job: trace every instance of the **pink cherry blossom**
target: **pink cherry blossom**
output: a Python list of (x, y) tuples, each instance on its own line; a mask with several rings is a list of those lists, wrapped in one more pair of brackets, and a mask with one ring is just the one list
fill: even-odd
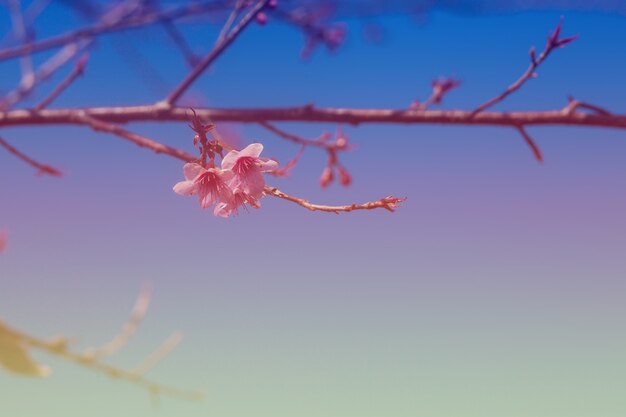
[(238, 214), (239, 207), (245, 207), (247, 204), (254, 208), (260, 208), (260, 202), (255, 198), (249, 195), (239, 191), (238, 191), (233, 194), (233, 198), (230, 202), (226, 203), (220, 203), (215, 207), (214, 211), (214, 215), (222, 217), (228, 217), (232, 214)]
[(241, 192), (254, 199), (262, 197), (265, 184), (263, 173), (275, 170), (279, 166), (276, 161), (265, 158), (261, 158), (260, 155), (263, 149), (263, 145), (259, 143), (254, 143), (249, 145), (241, 151), (231, 151), (223, 158), (221, 166), (223, 170), (231, 170), (234, 174), (234, 178), (229, 184), (234, 193)]
[(184, 196), (198, 195), (201, 207), (205, 209), (217, 202), (221, 202), (230, 203), (233, 198), (233, 193), (228, 185), (228, 181), (232, 179), (234, 175), (233, 171), (214, 168), (205, 168), (197, 163), (188, 163), (184, 165), (184, 173), (186, 180), (178, 183), (173, 187), (174, 192)]

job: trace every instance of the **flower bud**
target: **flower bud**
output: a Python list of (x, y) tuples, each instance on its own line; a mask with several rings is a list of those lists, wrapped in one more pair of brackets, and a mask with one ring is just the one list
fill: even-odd
[(332, 182), (334, 180), (334, 176), (333, 171), (330, 166), (329, 168), (328, 165), (323, 171), (320, 177), (320, 186), (324, 188), (328, 187)]
[(350, 186), (352, 182), (352, 178), (348, 171), (342, 166), (339, 166), (338, 168), (340, 180), (340, 182), (342, 186), (346, 187)]
[(265, 13), (261, 12), (256, 15), (256, 22), (261, 25), (265, 25), (267, 23), (268, 19), (267, 15)]

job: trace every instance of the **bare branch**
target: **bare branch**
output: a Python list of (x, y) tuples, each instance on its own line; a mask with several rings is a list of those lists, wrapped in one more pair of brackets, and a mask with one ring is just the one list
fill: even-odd
[(0, 61), (14, 58), (43, 51), (75, 42), (82, 39), (91, 39), (99, 35), (111, 33), (126, 30), (140, 28), (158, 22), (179, 20), (186, 17), (218, 11), (224, 8), (223, 1), (213, 1), (197, 3), (196, 2), (167, 11), (144, 14), (138, 17), (127, 18), (119, 20), (99, 22), (98, 24), (73, 31), (37, 42), (34, 42), (0, 51)]
[(100, 120), (90, 116), (83, 112), (84, 113), (79, 113), (74, 116), (76, 122), (90, 126), (93, 130), (111, 133), (135, 144), (140, 147), (148, 148), (159, 154), (163, 153), (187, 162), (195, 159), (192, 155), (184, 151), (173, 148), (132, 132), (128, 131), (117, 125)]
[[(13, 25), (13, 31), (17, 40), (23, 45), (28, 43), (28, 35), (24, 16), (22, 12), (21, 0), (9, 0), (8, 4), (11, 14), (11, 18)], [(21, 60), (22, 78), (20, 84), (24, 86), (24, 88), (28, 88), (35, 83), (35, 78), (33, 70), (32, 58), (29, 53), (20, 58)]]
[(174, 105), (182, 95), (191, 85), (222, 53), (242, 32), (266, 6), (270, 0), (259, 0), (256, 4), (228, 34), (223, 40), (216, 45), (213, 49), (187, 76), (173, 91), (166, 99), (157, 104), (168, 107)]
[(4, 139), (0, 136), (0, 146), (27, 164), (31, 166), (36, 169), (38, 174), (42, 174), (59, 177), (62, 176), (62, 172), (58, 169), (46, 164), (38, 162), (16, 148), (10, 144)]
[(297, 154), (282, 167), (268, 173), (277, 177), (284, 177), (288, 176), (298, 163), (306, 148), (303, 144)]
[(172, 334), (152, 353), (133, 369), (130, 372), (136, 375), (144, 375), (161, 361), (178, 346), (183, 339), (183, 333), (178, 331)]
[(90, 357), (99, 358), (113, 355), (122, 348), (127, 345), (131, 337), (136, 333), (141, 322), (144, 318), (147, 312), (152, 296), (152, 290), (150, 286), (145, 285), (140, 292), (131, 313), (129, 320), (123, 326), (120, 332), (114, 338), (99, 349), (92, 348), (86, 351), (85, 355)]
[(563, 19), (562, 18), (554, 31), (548, 38), (545, 48), (537, 58), (534, 47), (532, 47), (529, 53), (531, 62), (528, 68), (520, 78), (512, 84), (502, 93), (479, 106), (471, 114), (475, 115), (500, 102), (507, 98), (511, 94), (520, 89), (526, 81), (537, 76), (535, 71), (547, 58), (554, 49), (562, 47), (575, 40), (577, 36), (570, 37), (562, 39), (560, 37), (561, 28)]
[[(317, 16), (312, 16), (312, 13), (306, 13), (301, 10), (291, 11), (276, 9), (273, 14), (273, 16), (299, 29), (305, 34), (306, 38), (305, 44), (301, 52), (301, 57), (305, 59), (309, 58), (316, 46), (322, 44), (326, 46), (328, 50), (333, 51), (337, 50), (344, 41), (346, 36), (347, 29), (346, 25), (342, 23), (328, 24), (321, 24), (317, 21)], [(324, 7), (323, 3), (320, 7)]]
[(358, 210), (369, 210), (383, 208), (391, 212), (395, 211), (399, 204), (405, 201), (405, 198), (398, 198), (393, 196), (389, 196), (378, 200), (361, 204), (355, 204), (339, 206), (334, 206), (314, 204), (304, 199), (287, 194), (274, 187), (266, 186), (265, 189), (266, 194), (274, 196), (297, 204), (309, 210), (314, 211), (329, 212), (337, 214), (344, 212), (350, 212)]
[(304, 138), (297, 135), (292, 134), (281, 129), (268, 122), (261, 122), (258, 124), (280, 137), (291, 142), (305, 146), (317, 147), (328, 150), (341, 150), (345, 149), (345, 146), (338, 145), (334, 142), (329, 142), (324, 139), (328, 139), (329, 135), (323, 135), (319, 138), (314, 140)]
[[(306, 139), (282, 130), (267, 122), (261, 122), (260, 125), (279, 136), (292, 142), (302, 145), (303, 149), (308, 146), (313, 146), (323, 148), (327, 153), (327, 163), (320, 177), (320, 185), (325, 188), (329, 186), (335, 179), (335, 170), (337, 173), (341, 184), (346, 187), (352, 184), (352, 177), (344, 166), (339, 162), (339, 152), (350, 150), (352, 148), (342, 130), (338, 129), (335, 141), (329, 141), (331, 135), (325, 134), (314, 140)], [(289, 172), (297, 162), (302, 152), (283, 169), (273, 174), (281, 176)]]
[(86, 47), (88, 44), (77, 45), (79, 44), (70, 44), (65, 47), (54, 55), (38, 68), (34, 76), (34, 82), (27, 84), (20, 83), (19, 87), (7, 94), (0, 102), (0, 109), (7, 109), (24, 99), (32, 92), (37, 85), (47, 80), (51, 77), (64, 65), (78, 53), (81, 49)]
[(161, 24), (165, 31), (175, 44), (181, 52), (187, 63), (191, 67), (193, 67), (199, 63), (200, 59), (193, 51), (185, 39), (182, 33), (178, 30), (176, 26), (172, 21), (166, 20), (161, 23)]
[[(387, 109), (317, 108), (311, 105), (293, 107), (273, 108), (194, 108), (199, 117), (217, 122), (259, 123), (264, 122), (289, 122), (334, 123), (356, 125), (377, 123), (392, 124), (437, 124), (506, 127), (515, 127), (519, 125), (548, 125), (579, 126), (609, 128), (626, 128), (626, 115), (613, 114), (609, 115), (574, 112), (570, 114), (564, 113), (562, 109), (547, 111), (483, 112), (473, 116), (471, 111), (457, 110), (437, 110), (421, 111), (402, 109)], [(162, 108), (152, 105), (134, 106), (45, 109), (40, 111), (22, 110), (0, 111), (0, 127), (9, 126), (49, 125), (62, 124), (82, 124), (76, 115), (82, 114), (110, 123), (188, 121), (188, 108), (182, 107)]]
[(528, 133), (523, 126), (517, 126), (517, 129), (524, 139), (527, 144), (531, 149), (535, 157), (539, 163), (543, 163), (543, 157), (540, 149), (533, 139), (532, 138)]
[[(36, 19), (46, 8), (50, 4), (52, 0), (35, 0), (29, 5), (23, 14), (23, 18), (25, 26), (29, 27)], [(13, 31), (8, 33), (0, 40), (0, 44), (4, 45), (9, 43), (15, 40), (15, 31)]]
[(226, 20), (217, 38), (215, 45), (217, 45), (224, 41), (225, 38), (231, 29), (233, 24), (240, 15), (243, 10), (244, 6), (244, 0), (236, 0), (236, 4)]
[(461, 85), (461, 81), (450, 77), (448, 78), (438, 78), (432, 81), (432, 93), (424, 102), (420, 103), (417, 101), (410, 107), (413, 109), (425, 111), (433, 104), (440, 104), (442, 101), (444, 96), (451, 91), (457, 88)]
[(597, 114), (608, 116), (612, 116), (612, 113), (604, 108), (587, 102), (576, 100), (570, 96), (568, 99), (568, 105), (562, 110), (566, 114), (570, 114), (574, 112), (578, 109), (584, 109), (588, 110)]
[(72, 84), (78, 77), (83, 75), (88, 59), (88, 55), (84, 54), (76, 63), (70, 74), (60, 83), (55, 88), (47, 97), (34, 107), (37, 111), (45, 108), (51, 104), (54, 100)]

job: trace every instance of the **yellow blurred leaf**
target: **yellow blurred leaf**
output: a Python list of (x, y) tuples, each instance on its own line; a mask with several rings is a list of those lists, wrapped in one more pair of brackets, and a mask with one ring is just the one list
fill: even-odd
[(34, 361), (29, 355), (27, 350), (23, 345), (23, 343), (5, 328), (0, 324), (0, 367), (17, 374), (34, 377), (45, 377), (49, 375), (51, 371), (47, 366), (41, 365)]

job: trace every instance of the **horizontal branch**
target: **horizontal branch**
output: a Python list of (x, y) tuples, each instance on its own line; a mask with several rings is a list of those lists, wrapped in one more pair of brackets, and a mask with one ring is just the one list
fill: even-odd
[[(278, 122), (318, 122), (339, 123), (356, 125), (368, 123), (409, 124), (436, 124), (513, 127), (535, 125), (557, 125), (599, 127), (626, 128), (626, 115), (591, 113), (559, 110), (541, 111), (494, 112), (486, 111), (473, 115), (473, 111), (455, 110), (435, 110), (425, 111), (394, 109), (319, 108), (309, 105), (304, 106), (275, 108), (195, 108), (199, 117), (216, 121), (238, 122), (243, 123)], [(0, 127), (14, 126), (66, 124), (82, 124), (75, 116), (81, 113), (106, 122), (117, 123), (163, 121), (189, 122), (189, 109), (184, 107), (160, 108), (153, 105), (139, 106), (45, 109), (41, 110), (23, 109), (0, 112)]]

